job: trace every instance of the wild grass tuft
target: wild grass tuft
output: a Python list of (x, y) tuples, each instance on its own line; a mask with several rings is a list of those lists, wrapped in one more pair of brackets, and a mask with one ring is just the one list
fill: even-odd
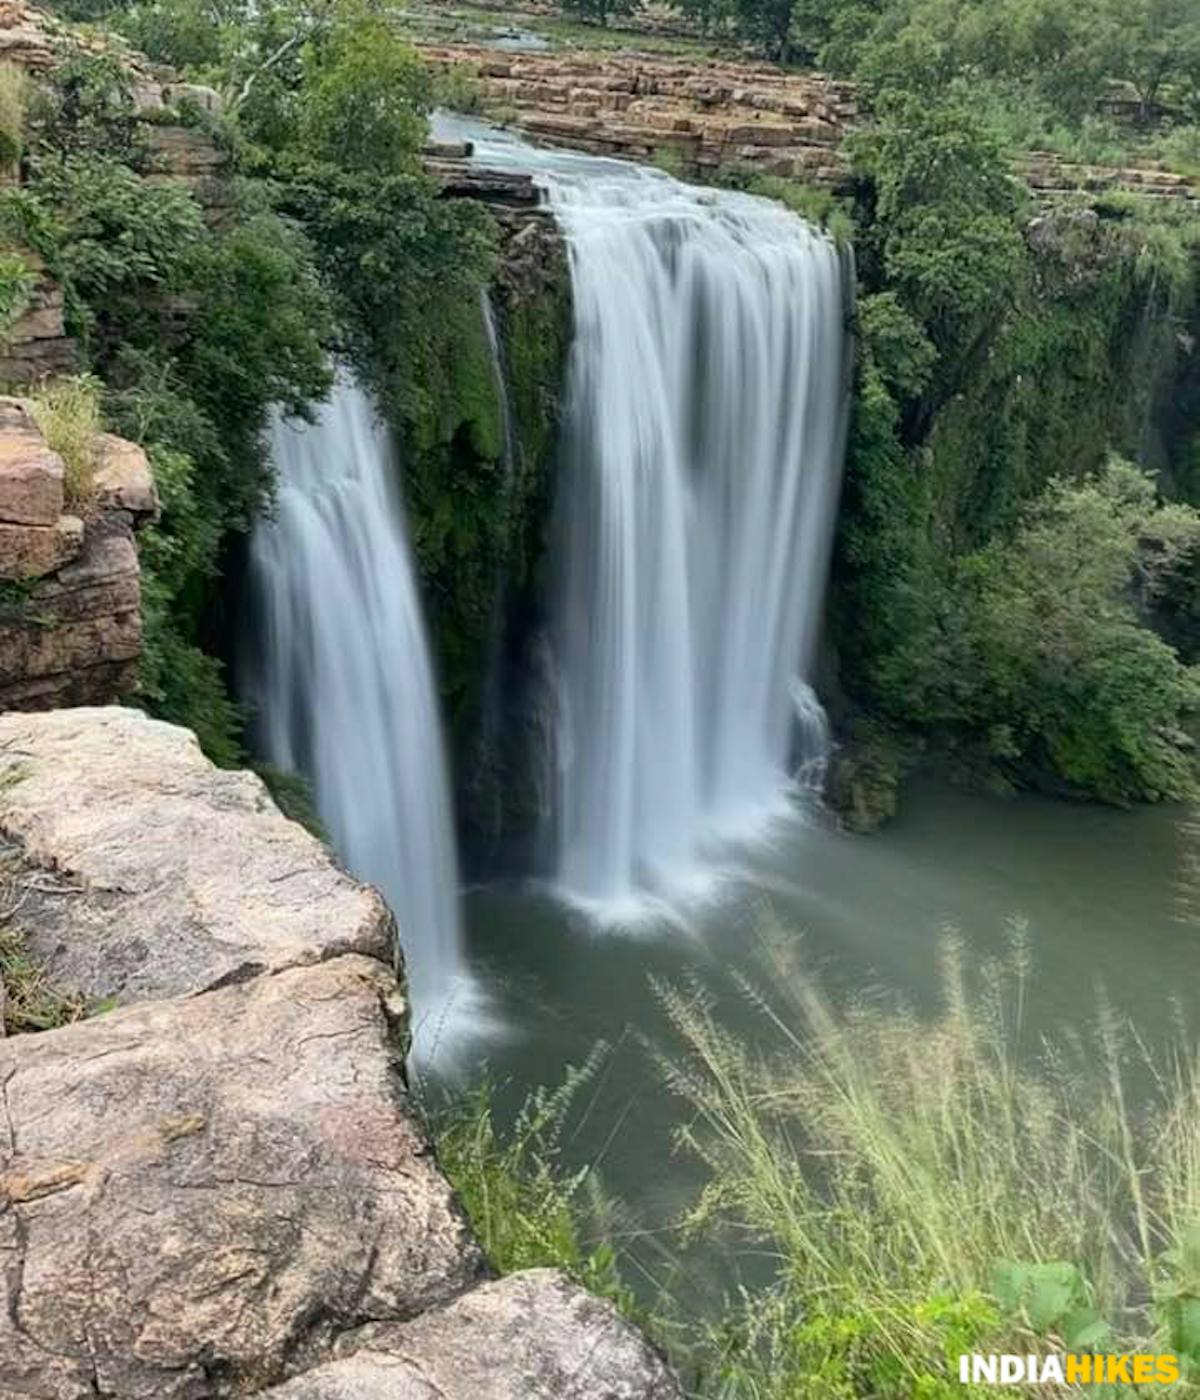
[[(0, 1030), (11, 1034), (52, 1029), (70, 1023), (84, 1015), (86, 1008), (82, 997), (65, 992), (53, 985), (43, 965), (31, 956), (15, 919), (24, 897), (17, 875), (17, 864), (11, 852), (0, 851), (0, 1023)], [(11, 769), (0, 776), (0, 785), (20, 780), (20, 771)]]
[(511, 1126), (497, 1123), (497, 1085), (487, 1077), (466, 1093), (431, 1106), (423, 1089), (426, 1117), (440, 1165), (454, 1187), (490, 1264), (502, 1274), (535, 1267), (558, 1268), (597, 1295), (610, 1299), (629, 1316), (636, 1313), (635, 1299), (618, 1272), (615, 1250), (605, 1237), (609, 1206), (591, 1167), (567, 1168), (563, 1158), (564, 1128), (582, 1090), (595, 1079), (608, 1051), (601, 1044), (580, 1067), (568, 1067), (561, 1083), (551, 1090), (542, 1086), (529, 1093)]
[(24, 134), (29, 85), (25, 70), (10, 62), (0, 62), (0, 167), (12, 171), (20, 160), (24, 147)]
[(727, 1400), (804, 1400), (828, 1397), (957, 1395), (957, 1356), (965, 1351), (1172, 1349), (1200, 1364), (1200, 1117), (1200, 1063), (1193, 1045), (1157, 1060), (1106, 1010), (1093, 1040), (1065, 1047), (1031, 1044), (1025, 1022), (1030, 963), (1025, 939), (1018, 934), (1007, 962), (987, 967), (975, 988), (954, 942), (945, 945), (941, 1012), (930, 1022), (896, 1007), (862, 1004), (836, 1012), (809, 976), (777, 950), (770, 997), (746, 981), (739, 989), (760, 1011), (764, 1042), (753, 1047), (724, 1029), (717, 1000), (701, 986), (660, 986), (659, 996), (684, 1051), (661, 1060), (668, 1082), (687, 1107), (680, 1142), (707, 1164), (710, 1180), (686, 1222), (691, 1233), (715, 1231), (774, 1255), (777, 1281), (767, 1291), (741, 1296), (709, 1334), (712, 1392)]
[(51, 381), (35, 393), (31, 400), (33, 414), (49, 446), (62, 457), (64, 465), (64, 494), (68, 505), (78, 509), (85, 509), (94, 494), (93, 478), (99, 464), (98, 439), (103, 427), (101, 412), (101, 384), (94, 376), (83, 374)]

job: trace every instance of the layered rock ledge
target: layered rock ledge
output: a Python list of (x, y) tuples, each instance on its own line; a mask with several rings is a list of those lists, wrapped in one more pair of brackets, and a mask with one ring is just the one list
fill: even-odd
[(73, 978), (101, 1014), (52, 1031), (0, 1040), (0, 1400), (195, 1400), (252, 1394), (390, 1400), (678, 1400), (683, 1394), (654, 1351), (614, 1310), (549, 1270), (484, 1283), (482, 1258), (412, 1111), (403, 1071), (408, 1015), (392, 962), (393, 920), (376, 893), (345, 876), (319, 841), (278, 812), (255, 777), (213, 769), (190, 734), (127, 709), (0, 715), (0, 840), (17, 866), (0, 925), (26, 942), (54, 980)]
[(158, 502), (146, 454), (134, 444), (105, 433), (98, 438), (90, 499), (79, 508), (64, 501), (64, 463), (47, 445), (25, 400), (0, 397), (0, 708), (39, 709), (59, 705), (111, 700), (131, 690), (141, 649), (140, 574), (133, 532), (157, 516)]

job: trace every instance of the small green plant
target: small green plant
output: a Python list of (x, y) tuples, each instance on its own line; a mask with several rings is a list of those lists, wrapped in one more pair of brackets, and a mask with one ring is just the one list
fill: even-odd
[(433, 80), (434, 104), (440, 107), (464, 113), (476, 113), (482, 110), (482, 92), (480, 84), (478, 66), (469, 64), (454, 64), (435, 72)]
[[(12, 1034), (53, 1029), (79, 1019), (86, 1013), (84, 998), (55, 986), (41, 963), (29, 953), (25, 939), (14, 922), (23, 899), (13, 857), (0, 854), (0, 1015), (5, 1033)], [(20, 765), (15, 765), (0, 772), (0, 791), (20, 781), (24, 775)]]
[(68, 504), (78, 510), (86, 509), (94, 492), (93, 478), (99, 462), (99, 437), (102, 430), (101, 405), (101, 385), (94, 377), (85, 374), (56, 380), (43, 387), (31, 398), (34, 416), (49, 446), (62, 458), (64, 465), (64, 495)]
[(567, 1169), (562, 1158), (563, 1129), (579, 1093), (595, 1076), (607, 1051), (601, 1045), (581, 1067), (569, 1067), (560, 1085), (552, 1090), (540, 1087), (529, 1094), (509, 1129), (497, 1123), (497, 1087), (486, 1077), (468, 1093), (426, 1112), (440, 1163), (458, 1194), (489, 1261), (501, 1274), (537, 1267), (559, 1268), (592, 1292), (609, 1299), (629, 1315), (637, 1312), (632, 1293), (621, 1279), (613, 1246), (602, 1238), (590, 1238), (586, 1222), (601, 1213), (604, 1203), (591, 1168)]

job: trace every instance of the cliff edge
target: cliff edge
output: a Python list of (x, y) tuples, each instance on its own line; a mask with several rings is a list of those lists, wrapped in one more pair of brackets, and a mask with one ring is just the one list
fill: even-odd
[(189, 733), (122, 708), (0, 715), (0, 931), (94, 1014), (59, 1028), (0, 1039), (0, 1400), (194, 1400), (268, 1392), (287, 1400), (679, 1400), (681, 1391), (659, 1358), (616, 1311), (545, 1269), (486, 1282), (484, 1261), (412, 1111), (404, 1075), (408, 1012), (392, 963), (395, 925), (381, 898), (339, 870), (323, 845), (279, 812), (254, 776), (215, 770)]

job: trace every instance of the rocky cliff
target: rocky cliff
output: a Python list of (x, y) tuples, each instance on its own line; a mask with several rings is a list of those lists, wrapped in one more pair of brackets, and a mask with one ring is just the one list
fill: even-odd
[(647, 160), (664, 151), (672, 152), (687, 172), (704, 175), (734, 164), (837, 188), (846, 181), (847, 164), (838, 146), (859, 112), (849, 87), (818, 74), (796, 74), (772, 65), (723, 60), (674, 59), (633, 52), (501, 53), (483, 46), (428, 46), (422, 50), (429, 63), (442, 68), (464, 67), (475, 75), (485, 111), (510, 121), (532, 137), (597, 154)]
[(255, 776), (214, 770), (189, 733), (119, 708), (0, 717), (0, 932), (20, 943), (48, 977), (101, 1016), (0, 1042), (0, 1400), (193, 1400), (263, 1393), (299, 1400), (680, 1400), (681, 1392), (661, 1361), (613, 1309), (549, 1270), (488, 1282), (479, 1251), (413, 1115), (403, 1073), (408, 1011), (393, 970), (394, 922), (378, 895), (341, 873), (319, 842), (280, 814)]
[(133, 444), (105, 433), (96, 443), (96, 465), (85, 506), (65, 506), (63, 461), (47, 445), (25, 400), (0, 397), (0, 709), (34, 709), (112, 699), (132, 689), (141, 648), (140, 583), (134, 531), (157, 514), (157, 499), (145, 453)]

